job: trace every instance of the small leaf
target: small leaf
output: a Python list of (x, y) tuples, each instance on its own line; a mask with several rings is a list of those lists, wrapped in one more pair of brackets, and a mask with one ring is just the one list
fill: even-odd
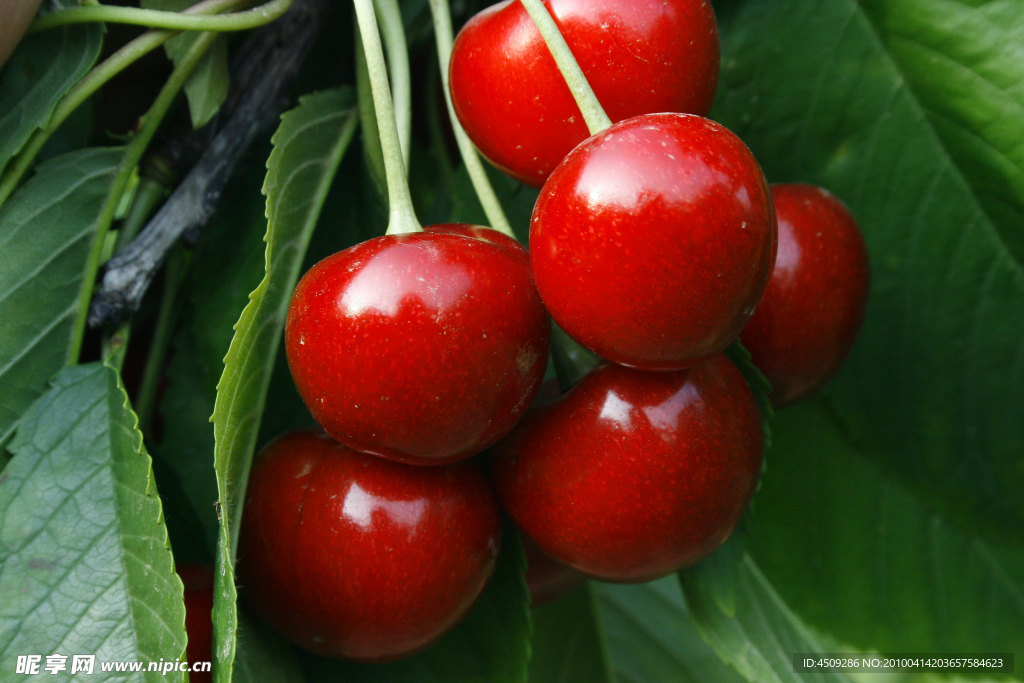
[(531, 625), (529, 603), (530, 599), (524, 576), (526, 560), (518, 532), (509, 522), (505, 528), (501, 551), (492, 578), (470, 613), (456, 628), (421, 654), (394, 663), (377, 665), (362, 665), (307, 656), (307, 672), (310, 683), (526, 683), (530, 646)]
[(221, 528), (218, 545), (214, 616), (214, 678), (220, 683), (231, 682), (237, 617), (233, 566), (246, 483), (288, 305), (311, 236), (340, 160), (353, 134), (357, 120), (350, 92), (332, 89), (301, 98), (299, 106), (283, 115), (281, 124), (272, 140), (275, 147), (267, 162), (268, 171), (263, 193), (267, 195), (266, 276), (256, 289), (238, 321), (218, 387), (213, 417), (216, 445), (215, 458), (220, 504)]
[(50, 377), (66, 363), (84, 271), (96, 227), (95, 223), (123, 154), (121, 148), (95, 148), (64, 155), (40, 165), (36, 176), (29, 180), (0, 210), (0, 365), (0, 447), (10, 437), (22, 412), (43, 392)]
[[(222, 35), (214, 42), (190, 75), (184, 86), (194, 130), (202, 127), (212, 119), (226, 98), (230, 87), (230, 77), (228, 63), (227, 36)], [(187, 31), (165, 42), (164, 48), (167, 55), (176, 65), (192, 45), (196, 38), (196, 33)], [(142, 8), (177, 12), (196, 4), (195, 0), (142, 0), (141, 4)]]
[(615, 672), (621, 683), (740, 683), (746, 680), (720, 659), (700, 635), (681, 593), (679, 581), (674, 575), (652, 582), (634, 585), (592, 584), (600, 605), (601, 621), (605, 627)]
[(764, 453), (766, 454), (770, 451), (772, 442), (771, 429), (771, 423), (774, 413), (770, 398), (772, 388), (770, 383), (757, 367), (752, 362), (752, 356), (738, 339), (723, 351), (737, 367), (743, 375), (751, 389), (759, 408), (762, 418), (764, 445)]
[(727, 613), (709, 588), (709, 572), (714, 571), (714, 565), (699, 564), (678, 574), (685, 599), (699, 631), (705, 640), (723, 660), (731, 665), (747, 681), (760, 683), (811, 682), (849, 683), (850, 679), (845, 674), (829, 673), (809, 673), (797, 674), (793, 672), (792, 655), (797, 652), (823, 652), (823, 647), (811, 632), (780, 598), (749, 555), (743, 555), (735, 580), (735, 609), (733, 614)]
[(147, 672), (131, 675), (100, 672), (100, 661), (183, 661), (185, 648), (183, 586), (176, 575), (147, 454), (134, 416), (115, 370), (98, 364), (65, 368), (55, 378), (52, 387), (27, 410), (11, 448), (16, 455), (0, 478), (0, 660), (12, 666), (18, 654), (66, 654), (69, 672), (73, 654), (96, 654), (95, 670), (89, 681), (184, 681), (183, 673)]
[(47, 124), (57, 103), (89, 70), (99, 55), (102, 43), (103, 27), (97, 24), (62, 27), (28, 36), (20, 44), (0, 73), (0, 172), (10, 159), (17, 154), (33, 132)]
[(850, 445), (823, 402), (811, 402), (781, 411), (776, 421), (776, 443), (772, 463), (758, 497), (749, 540), (750, 552), (783, 598), (812, 626), (859, 649), (891, 652), (1024, 652), (1024, 549), (1001, 547), (964, 534), (947, 524)]
[(593, 585), (588, 582), (554, 602), (532, 609), (534, 633), (531, 643), (533, 651), (529, 666), (529, 683), (615, 683), (604, 630), (599, 615)]

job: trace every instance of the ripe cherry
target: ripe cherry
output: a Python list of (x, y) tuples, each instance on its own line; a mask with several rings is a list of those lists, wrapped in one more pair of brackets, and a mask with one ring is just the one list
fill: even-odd
[(494, 449), (493, 474), (500, 500), (512, 519), (545, 553), (587, 574), (608, 581), (637, 582), (650, 580), (692, 564), (707, 556), (728, 537), (752, 497), (761, 470), (762, 448), (762, 420), (754, 398), (740, 371), (721, 353), (699, 365), (678, 372), (648, 373), (608, 364), (598, 366), (553, 406), (527, 415), (519, 426)]
[(535, 289), (526, 251), (516, 241), (487, 228), (442, 224), (423, 232), (378, 237), (328, 257), (309, 270), (297, 285), (289, 310), (285, 335), (286, 353), (296, 388), (318, 423), (337, 440), (357, 450), (413, 464), (436, 464), (459, 461), (485, 449), (510, 430), (527, 408), (542, 379), (546, 366), (550, 331), (548, 318)]
[[(187, 659), (191, 667), (200, 662), (207, 663), (212, 662), (212, 619), (214, 576), (212, 567), (202, 565), (179, 565), (176, 570), (184, 585), (184, 602), (186, 610), (185, 622), (187, 638)], [(189, 675), (189, 682), (194, 683), (209, 683), (212, 679), (212, 674), (209, 670), (205, 671), (192, 670)]]
[(742, 342), (752, 355), (754, 364), (763, 372), (773, 387), (771, 398), (774, 405), (783, 406), (799, 401), (820, 389), (838, 370), (851, 350), (862, 321), (869, 291), (870, 279), (867, 251), (860, 231), (852, 215), (840, 200), (823, 188), (802, 184), (778, 184), (771, 187), (778, 221), (779, 243), (777, 260), (765, 296), (742, 334)]
[(501, 527), (498, 506), (484, 473), (472, 462), (440, 467), (414, 467), (353, 451), (318, 432), (304, 430), (287, 433), (269, 444), (255, 461), (249, 483), (239, 543), (239, 575), (248, 602), (261, 618), (299, 646), (315, 654), (364, 661), (387, 661), (421, 651), (461, 620), (482, 591), (492, 571), (500, 543)]
[[(496, 166), (522, 182), (539, 187), (565, 155), (589, 135), (584, 119), (542, 38), (521, 3), (505, 1), (482, 11), (465, 24), (454, 43), (450, 66), (450, 91), (458, 118), (477, 147)], [(718, 78), (719, 48), (717, 28), (712, 7), (706, 0), (544, 0), (597, 96), (613, 122), (646, 113), (669, 112), (707, 114), (714, 96)]]
[(673, 370), (687, 367), (722, 350), (739, 335), (763, 295), (775, 259), (776, 227), (769, 188), (753, 155), (737, 137), (721, 125), (697, 116), (678, 114), (652, 114), (619, 122), (580, 145), (560, 164), (542, 190), (532, 215), (530, 253), (538, 290), (551, 316), (574, 340), (611, 362), (647, 370)]

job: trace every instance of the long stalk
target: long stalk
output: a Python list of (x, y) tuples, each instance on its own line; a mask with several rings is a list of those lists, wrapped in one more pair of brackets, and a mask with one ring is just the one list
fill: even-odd
[(411, 81), (408, 48), (402, 18), (397, 0), (373, 0), (382, 31), (384, 48), (386, 52), (396, 122), (404, 162), (408, 168), (411, 148), (411, 126), (412, 114)]
[(580, 109), (591, 135), (598, 133), (611, 125), (611, 121), (605, 112), (588, 82), (554, 20), (541, 0), (521, 0), (522, 4), (533, 20), (567, 83)]
[(30, 33), (70, 24), (99, 22), (129, 24), (161, 29), (207, 31), (237, 31), (255, 28), (275, 19), (287, 10), (293, 0), (271, 0), (265, 4), (250, 10), (219, 16), (203, 16), (196, 13), (166, 11), (96, 4), (79, 6), (45, 15), (33, 21), (29, 28)]
[(407, 178), (389, 85), (385, 60), (372, 0), (354, 0), (355, 7), (360, 33), (364, 46), (384, 161), (390, 211), (387, 235), (422, 232), (422, 226), (416, 217)]
[(449, 85), (449, 65), (453, 42), (450, 12), (448, 0), (430, 0), (430, 7), (434, 24), (439, 63), (447, 109), (458, 147), (477, 196), (492, 228), (514, 238), (514, 234), (501, 205), (493, 189), (476, 149), (458, 120), (451, 99)]

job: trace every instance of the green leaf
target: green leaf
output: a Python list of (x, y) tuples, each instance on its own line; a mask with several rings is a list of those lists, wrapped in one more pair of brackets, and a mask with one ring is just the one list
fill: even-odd
[(181, 481), (189, 483), (183, 489), (188, 501), (168, 500), (168, 508), (175, 509), (182, 501), (193, 511), (202, 527), (197, 530), (213, 558), (219, 526), (214, 506), (218, 499), (217, 481), (214, 469), (215, 430), (209, 419), (214, 409), (217, 384), (239, 315), (249, 302), (248, 296), (263, 278), (265, 269), (263, 238), (266, 232), (265, 201), (259, 191), (265, 174), (254, 168), (243, 173), (229, 185), (222, 198), (217, 213), (204, 229), (203, 238), (192, 259), (184, 292), (183, 322), (173, 341), (173, 354), (166, 370), (167, 388), (161, 399), (162, 438), (155, 452), (159, 460), (173, 470)]
[(532, 609), (534, 633), (531, 643), (533, 652), (529, 665), (529, 683), (615, 683), (607, 643), (592, 584), (588, 582), (554, 602)]
[[(190, 111), (193, 128), (198, 129), (210, 121), (217, 112), (227, 96), (230, 87), (227, 36), (222, 35), (212, 45), (195, 68), (185, 84), (184, 88)], [(196, 38), (196, 33), (186, 31), (166, 42), (164, 46), (167, 55), (176, 65), (192, 45)], [(142, 0), (141, 7), (148, 9), (178, 12), (195, 4), (197, 0)]]
[(593, 589), (598, 597), (601, 610), (601, 622), (605, 625), (616, 676), (621, 683), (742, 683), (745, 679), (720, 659), (700, 635), (682, 595), (678, 579), (674, 575), (646, 584), (624, 585), (593, 583)]
[(220, 683), (231, 682), (237, 617), (233, 566), (246, 483), (287, 308), (307, 247), (340, 160), (351, 138), (358, 120), (349, 91), (331, 90), (304, 97), (296, 108), (285, 114), (272, 140), (275, 147), (267, 162), (268, 172), (263, 192), (267, 196), (266, 277), (250, 295), (250, 301), (239, 318), (218, 386), (213, 418), (216, 443), (215, 458), (220, 505), (221, 525), (218, 547), (214, 615), (214, 675)]
[(774, 413), (770, 398), (772, 388), (770, 383), (757, 367), (752, 362), (752, 356), (742, 344), (738, 338), (725, 349), (724, 353), (730, 358), (743, 375), (751, 389), (759, 408), (762, 418), (764, 445), (764, 453), (766, 454), (770, 451), (772, 442), (771, 423)]
[(172, 343), (173, 354), (166, 370), (167, 388), (161, 399), (159, 408), (162, 421), (162, 439), (154, 451), (156, 460), (172, 470), (182, 484), (181, 490), (186, 501), (175, 499), (168, 501), (168, 508), (182, 508), (184, 503), (195, 515), (200, 527), (197, 531), (201, 538), (197, 539), (210, 551), (215, 548), (219, 525), (214, 506), (218, 499), (217, 483), (213, 463), (215, 443), (213, 429), (209, 419), (214, 407), (216, 375), (207, 371), (198, 361), (193, 338), (189, 329), (182, 329), (175, 337)]
[(678, 574), (684, 596), (698, 631), (719, 656), (748, 681), (760, 683), (809, 682), (849, 682), (847, 675), (835, 673), (793, 673), (792, 654), (798, 652), (823, 652), (823, 646), (777, 594), (748, 554), (740, 559), (735, 577), (735, 602), (733, 614), (725, 610), (708, 585), (715, 579), (711, 576), (718, 568), (716, 564), (703, 562)]
[(518, 532), (509, 522), (505, 528), (502, 546), (492, 578), (469, 614), (457, 627), (421, 654), (394, 663), (375, 665), (363, 665), (306, 656), (307, 675), (311, 683), (526, 683), (531, 631), (529, 591), (525, 581), (526, 558)]
[(28, 36), (20, 44), (0, 73), (0, 171), (17, 154), (33, 132), (47, 124), (57, 103), (89, 70), (99, 55), (102, 43), (103, 27), (98, 24), (63, 27)]
[(149, 459), (117, 373), (109, 367), (96, 364), (66, 368), (55, 377), (53, 385), (26, 413), (11, 448), (16, 454), (0, 478), (0, 658), (8, 675), (18, 654), (61, 654), (69, 656), (76, 654), (95, 654), (97, 660), (91, 681), (184, 681), (183, 673), (146, 672), (130, 676), (100, 672), (100, 662), (124, 660), (142, 661), (183, 660), (185, 647), (183, 587), (174, 570), (159, 498), (153, 485)]
[(845, 440), (822, 402), (813, 402), (781, 412), (776, 422), (776, 447), (758, 499), (749, 540), (750, 551), (782, 597), (814, 627), (863, 650), (895, 652), (1024, 652), (1024, 548), (1002, 548), (959, 532), (928, 510), (899, 484), (882, 475), (875, 464), (865, 459)]
[(47, 380), (68, 361), (71, 329), (74, 324), (85, 265), (96, 228), (96, 221), (122, 156), (121, 148), (99, 148), (84, 150), (59, 157), (40, 165), (36, 176), (29, 180), (0, 210), (0, 334), (0, 447), (10, 438), (21, 414), (45, 389)]
[(925, 112), (931, 126), (955, 164), (962, 169), (975, 196), (1017, 262), (1024, 263), (1024, 143), (1020, 123), (1024, 118), (1024, 4), (1014, 0), (979, 2), (965, 0), (863, 0), (862, 4), (886, 49)]
[(269, 680), (275, 683), (305, 683), (305, 678), (293, 648), (279, 636), (272, 632), (259, 622), (250, 616), (246, 610), (240, 608), (238, 628), (238, 650), (235, 664), (234, 683), (262, 683)]
[[(982, 527), (988, 535), (1024, 541), (1024, 429), (1024, 270), (985, 211), (972, 185), (981, 177), (975, 167), (952, 155), (879, 31), (857, 3), (847, 0), (769, 2), (751, 0), (725, 12), (721, 82), (714, 117), (733, 129), (751, 147), (772, 182), (801, 181), (823, 185), (843, 199), (857, 216), (869, 248), (873, 283), (864, 326), (850, 360), (825, 391), (842, 426), (862, 453), (877, 461), (958, 524)], [(935, 2), (918, 18), (937, 35), (948, 10), (979, 11), (953, 2)], [(986, 37), (988, 51), (1004, 49), (994, 32)], [(892, 0), (884, 8), (903, 6)], [(1005, 50), (1020, 50), (1020, 41)]]

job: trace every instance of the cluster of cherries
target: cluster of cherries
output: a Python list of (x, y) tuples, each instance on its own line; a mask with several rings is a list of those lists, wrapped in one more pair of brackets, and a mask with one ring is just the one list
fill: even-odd
[[(864, 244), (849, 212), (827, 191), (806, 185), (768, 185), (753, 155), (732, 132), (705, 117), (716, 88), (719, 54), (714, 14), (704, 0), (550, 0), (545, 2), (614, 124), (593, 137), (532, 21), (518, 0), (484, 10), (461, 30), (451, 57), (451, 93), (460, 121), (484, 156), (518, 180), (543, 187), (532, 216), (529, 253), (516, 241), (489, 228), (441, 224), (416, 233), (378, 237), (328, 257), (305, 274), (294, 292), (285, 331), (287, 358), (298, 391), (324, 432), (295, 431), (277, 438), (257, 457), (249, 483), (239, 548), (241, 584), (253, 609), (273, 627), (312, 653), (365, 661), (394, 660), (425, 648), (465, 616), (491, 576), (501, 540), (501, 508), (524, 533), (532, 563), (560, 568), (539, 581), (565, 586), (565, 571), (609, 581), (646, 581), (694, 564), (722, 544), (743, 514), (759, 480), (763, 449), (762, 418), (750, 387), (723, 350), (740, 337), (772, 384), (775, 404), (791, 403), (816, 390), (838, 369), (853, 343), (867, 298), (868, 274)], [(550, 316), (572, 339), (606, 360), (554, 403), (528, 411), (544, 376), (550, 343)], [(491, 447), (489, 475), (471, 457)]]

